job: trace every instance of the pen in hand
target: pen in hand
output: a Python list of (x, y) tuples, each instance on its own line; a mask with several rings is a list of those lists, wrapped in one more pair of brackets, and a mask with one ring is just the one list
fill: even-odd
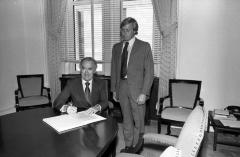
[(68, 114), (72, 114), (77, 112), (77, 107), (73, 106), (72, 102), (69, 102), (68, 105), (67, 112)]

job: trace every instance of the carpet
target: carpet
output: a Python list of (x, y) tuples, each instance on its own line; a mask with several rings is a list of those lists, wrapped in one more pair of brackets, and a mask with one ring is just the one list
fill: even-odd
[[(215, 151), (213, 151), (213, 134), (212, 132), (208, 133), (206, 131), (202, 147), (199, 153), (199, 157), (239, 157), (240, 155), (240, 147), (233, 146), (229, 146), (218, 144), (217, 146), (217, 150)], [(122, 123), (118, 123), (119, 129), (118, 134), (118, 138), (116, 151), (117, 155), (119, 153), (121, 149), (125, 147), (123, 136)], [(225, 141), (231, 141), (238, 142), (240, 145), (240, 135), (237, 136), (233, 135), (225, 134), (221, 134), (220, 133), (219, 138)], [(152, 120), (150, 124), (145, 126), (145, 133), (149, 132), (153, 133), (157, 133), (157, 121)], [(181, 130), (182, 129), (177, 128), (173, 128), (172, 130), (172, 134), (178, 136)], [(166, 132), (166, 126), (164, 125), (162, 125), (162, 133), (165, 134)], [(148, 154), (148, 155), (145, 154), (144, 153), (145, 157), (151, 157), (155, 156), (155, 152), (152, 156), (152, 154)]]

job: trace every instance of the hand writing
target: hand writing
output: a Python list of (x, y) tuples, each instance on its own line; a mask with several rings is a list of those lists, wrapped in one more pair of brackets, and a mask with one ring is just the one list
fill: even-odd
[(67, 111), (68, 115), (69, 114), (77, 113), (77, 107), (73, 106), (68, 106)]

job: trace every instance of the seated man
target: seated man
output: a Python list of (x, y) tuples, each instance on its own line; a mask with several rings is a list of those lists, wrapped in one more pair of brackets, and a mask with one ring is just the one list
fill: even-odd
[[(81, 78), (76, 78), (68, 81), (65, 87), (59, 95), (58, 95), (53, 104), (55, 108), (56, 108), (62, 112), (72, 113), (76, 113), (76, 112), (85, 110), (87, 109), (88, 114), (93, 114), (97, 112), (100, 112), (107, 108), (108, 104), (107, 89), (104, 81), (94, 77), (94, 73), (96, 72), (97, 64), (97, 63), (94, 59), (90, 57), (86, 57), (81, 60), (80, 64), (81, 74)], [(66, 104), (70, 97), (71, 99), (71, 103)]]

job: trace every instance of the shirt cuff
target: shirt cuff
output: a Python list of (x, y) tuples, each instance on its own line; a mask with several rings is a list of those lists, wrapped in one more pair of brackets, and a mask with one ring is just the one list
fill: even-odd
[(102, 105), (97, 104), (96, 106), (95, 104), (95, 109), (100, 112), (101, 112), (102, 107), (100, 106)]
[(63, 105), (60, 110), (62, 112), (67, 112), (67, 109), (69, 105)]

